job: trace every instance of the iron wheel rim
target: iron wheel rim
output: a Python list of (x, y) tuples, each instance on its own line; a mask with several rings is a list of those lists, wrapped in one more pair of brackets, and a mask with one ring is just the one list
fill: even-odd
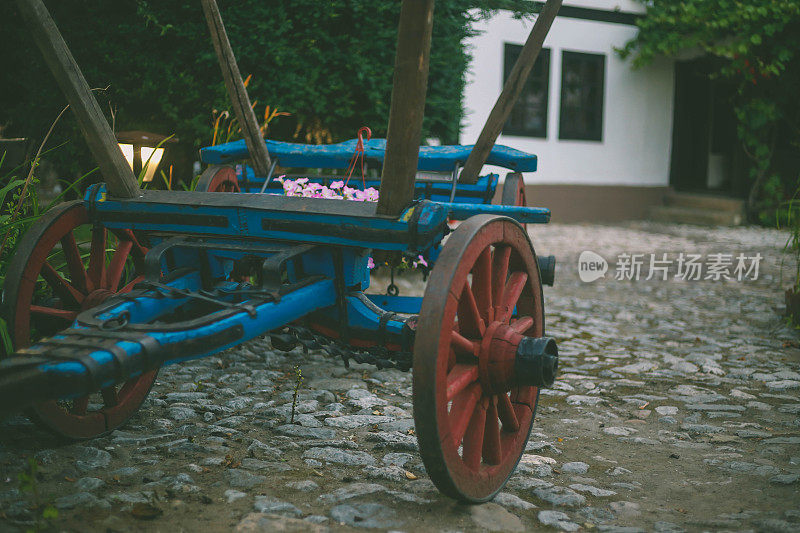
[[(92, 226), (87, 262), (74, 230), (91, 224), (83, 201), (73, 201), (56, 206), (40, 218), (21, 239), (9, 266), (3, 288), (3, 314), (9, 326), (15, 349), (26, 347), (38, 339), (68, 327), (80, 311), (98, 304), (114, 294), (128, 292), (141, 278), (130, 274), (131, 263), (140, 268), (146, 250), (130, 230), (115, 230), (111, 233), (117, 241), (109, 258), (109, 230), (97, 225)], [(29, 409), (33, 420), (58, 436), (74, 440), (93, 438), (109, 432), (123, 424), (136, 412), (149, 393), (157, 374), (156, 369), (144, 373), (118, 386), (109, 387), (100, 392), (102, 408), (95, 409), (88, 396), (65, 402), (50, 401), (37, 403)], [(51, 263), (53, 250), (59, 246), (64, 260), (64, 265), (54, 267)], [(50, 289), (50, 294), (36, 293), (44, 286)], [(32, 330), (31, 323), (39, 323), (39, 330)]]

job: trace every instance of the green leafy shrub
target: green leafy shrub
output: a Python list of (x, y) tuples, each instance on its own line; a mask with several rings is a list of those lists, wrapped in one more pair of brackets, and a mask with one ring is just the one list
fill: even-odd
[[(7, 269), (12, 258), (17, 252), (17, 247), (20, 239), (31, 226), (52, 207), (74, 193), (85, 179), (93, 173), (94, 169), (71, 182), (62, 180), (63, 190), (58, 196), (44, 206), (39, 202), (37, 169), (43, 157), (49, 156), (63, 148), (63, 145), (45, 151), (43, 144), (35, 158), (16, 167), (7, 169), (3, 166), (6, 154), (0, 152), (0, 291), (4, 285)], [(11, 336), (4, 318), (0, 316), (0, 354), (12, 352)]]
[(33, 512), (33, 527), (27, 531), (34, 532), (38, 532), (50, 529), (58, 518), (59, 514), (57, 509), (50, 503), (43, 500), (40, 490), (38, 481), (38, 461), (33, 457), (28, 457), (26, 470), (20, 473), (18, 477), (20, 491), (28, 495), (31, 502), (31, 508)]
[[(271, 126), (270, 138), (293, 141), (338, 141), (353, 137), (360, 126), (369, 125), (377, 136), (385, 135), (388, 119), (397, 26), (400, 2), (377, 2), (369, 0), (244, 0), (218, 2), (242, 73), (253, 75), (248, 91), (260, 110), (268, 103), (292, 114), (277, 118)], [(211, 143), (213, 119), (211, 109), (228, 109), (225, 89), (199, 2), (154, 1), (98, 2), (63, 0), (46, 3), (91, 86), (109, 88), (97, 95), (103, 109), (113, 113), (116, 130), (142, 130), (174, 134), (181, 140), (170, 149), (180, 154), (174, 170), (187, 178), (198, 148)], [(461, 41), (471, 33), (471, 23), (493, 8), (503, 7), (525, 12), (535, 9), (532, 0), (472, 1), (440, 0), (436, 3), (428, 95), (423, 134), (451, 143), (457, 140), (462, 113), (462, 94), (469, 57)], [(65, 101), (12, 3), (8, 4), (0, 21), (0, 125), (6, 124), (6, 134), (35, 138)], [(74, 176), (94, 164), (83, 142), (74, 142), (53, 158), (59, 169)], [(54, 134), (56, 142), (80, 137), (72, 116)]]

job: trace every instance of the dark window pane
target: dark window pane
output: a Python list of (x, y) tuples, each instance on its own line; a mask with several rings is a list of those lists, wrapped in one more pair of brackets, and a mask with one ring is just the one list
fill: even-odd
[[(550, 49), (542, 49), (523, 88), (521, 95), (515, 104), (503, 128), (503, 134), (512, 135), (546, 138), (547, 134), (547, 122), (549, 79)], [(522, 49), (522, 46), (506, 43), (504, 51), (504, 83), (508, 77)]]
[(600, 55), (563, 51), (562, 56), (562, 71), (559, 134), (559, 139), (572, 140), (602, 140), (604, 91), (605, 55)]

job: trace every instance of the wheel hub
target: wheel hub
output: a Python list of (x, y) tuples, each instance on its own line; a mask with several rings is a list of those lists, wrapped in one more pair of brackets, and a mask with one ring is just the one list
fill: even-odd
[(493, 394), (506, 392), (517, 386), (549, 387), (553, 385), (558, 366), (558, 351), (555, 341), (548, 337), (528, 337), (519, 333), (510, 325), (495, 321), (486, 328), (478, 356), (479, 376), (482, 387), (488, 392)]
[(480, 346), (479, 359), (479, 374), (482, 387), (489, 392), (494, 393), (506, 392), (515, 386), (514, 369), (517, 347), (525, 336), (517, 332), (508, 325), (494, 320), (487, 328)]

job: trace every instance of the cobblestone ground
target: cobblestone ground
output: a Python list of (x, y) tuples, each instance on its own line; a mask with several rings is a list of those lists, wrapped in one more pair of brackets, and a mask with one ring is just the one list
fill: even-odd
[[(30, 455), (38, 460), (37, 488), (39, 504), (53, 503), (59, 512), (55, 528), (70, 531), (273, 531), (369, 528), (412, 531), (527, 530), (540, 529), (665, 532), (719, 530), (800, 531), (800, 353), (797, 333), (784, 324), (780, 286), (783, 234), (761, 229), (707, 229), (639, 223), (621, 226), (553, 225), (532, 230), (539, 254), (554, 254), (560, 259), (556, 287), (545, 290), (549, 334), (560, 341), (561, 373), (554, 389), (543, 392), (528, 450), (503, 493), (491, 504), (463, 506), (440, 495), (424, 474), (413, 433), (410, 374), (357, 365), (350, 370), (318, 353), (274, 353), (267, 340), (259, 340), (218, 356), (165, 369), (144, 407), (125, 428), (106, 437), (79, 444), (58, 445), (19, 416), (0, 425), (0, 530), (31, 528), (36, 496), (17, 487)], [(613, 263), (605, 278), (589, 284), (578, 281), (577, 255), (588, 248), (611, 260), (622, 252), (763, 254), (758, 281), (615, 281)], [(305, 380), (300, 391), (295, 424), (289, 424), (296, 364)]]

